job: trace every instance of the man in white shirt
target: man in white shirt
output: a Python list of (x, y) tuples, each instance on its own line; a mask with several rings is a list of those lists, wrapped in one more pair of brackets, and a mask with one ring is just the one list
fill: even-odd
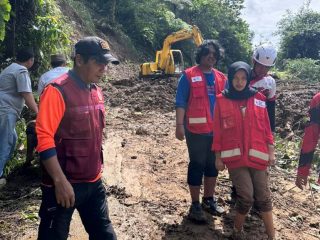
[(52, 69), (48, 71), (41, 76), (39, 80), (38, 87), (38, 93), (40, 96), (42, 92), (45, 87), (51, 82), (55, 79), (68, 72), (69, 70), (70, 69), (66, 67), (66, 59), (64, 55), (62, 54), (53, 54), (55, 55), (51, 55), (51, 63)]
[[(55, 79), (61, 76), (69, 71), (69, 68), (66, 67), (66, 59), (64, 55), (62, 54), (53, 54), (55, 55), (51, 55), (51, 63), (52, 69), (43, 74), (40, 78), (38, 84), (38, 89), (37, 91), (39, 96), (40, 96), (46, 86)], [(37, 139), (35, 131), (35, 120), (32, 120), (27, 123), (26, 133), (27, 137), (27, 149), (25, 166), (27, 166), (31, 165), (31, 162), (34, 158), (34, 151), (37, 144)]]

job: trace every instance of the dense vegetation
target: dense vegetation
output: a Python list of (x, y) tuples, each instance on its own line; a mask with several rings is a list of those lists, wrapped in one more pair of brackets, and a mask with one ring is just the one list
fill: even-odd
[[(252, 35), (246, 22), (239, 17), (244, 5), (244, 0), (138, 0), (134, 1), (122, 0), (94, 0), (90, 1), (78, 0), (21, 0), (17, 1), (3, 0), (0, 4), (0, 59), (3, 64), (8, 64), (5, 60), (14, 56), (17, 48), (23, 45), (35, 47), (37, 55), (37, 63), (34, 68), (41, 72), (48, 67), (48, 56), (52, 53), (58, 51), (68, 52), (70, 44), (70, 36), (72, 32), (67, 19), (63, 17), (58, 8), (57, 3), (64, 3), (71, 6), (79, 16), (89, 33), (95, 34), (96, 30), (107, 34), (119, 35), (119, 39), (123, 39), (140, 58), (139, 61), (152, 59), (156, 50), (161, 49), (164, 38), (169, 34), (192, 25), (197, 25), (205, 38), (218, 39), (225, 49), (225, 59), (220, 67), (225, 68), (230, 63), (236, 60), (250, 61)], [(317, 72), (320, 47), (320, 13), (312, 11), (306, 3), (297, 13), (288, 12), (279, 23), (278, 30), (281, 40), (278, 67), (292, 73), (292, 66), (299, 66), (303, 71), (305, 63), (312, 64), (312, 72)], [(178, 42), (174, 47), (181, 48), (189, 64), (193, 63), (194, 44), (190, 41)], [(309, 58), (310, 60), (295, 61), (291, 64), (292, 59)], [(300, 77), (309, 77), (303, 73)]]
[(4, 0), (0, 2), (0, 41), (2, 41), (4, 39), (5, 35), (5, 23), (9, 20), (10, 16), (11, 6), (8, 0)]
[[(249, 60), (251, 51), (251, 35), (248, 24), (240, 18), (240, 12), (243, 7), (244, 0), (181, 0), (177, 1), (167, 0), (158, 1), (154, 0), (141, 0), (137, 1), (117, 0), (94, 0), (86, 3), (89, 8), (93, 9), (99, 13), (99, 21), (100, 25), (111, 26), (116, 26), (129, 36), (136, 49), (150, 57), (154, 55), (155, 50), (161, 49), (164, 38), (169, 34), (191, 25), (197, 25), (200, 29), (204, 37), (208, 39), (218, 39), (225, 49), (225, 57), (224, 66), (236, 60)], [(183, 50), (190, 62), (193, 56), (193, 44), (179, 43), (177, 45)]]
[[(48, 56), (55, 51), (64, 51), (69, 43), (69, 38), (67, 29), (56, 5), (55, 1), (51, 0), (36, 0), (30, 1), (26, 0), (14, 1), (10, 0), (11, 7), (10, 18), (5, 27), (5, 37), (0, 46), (1, 50), (0, 55), (1, 60), (14, 57), (18, 48), (22, 46), (29, 46), (33, 47), (37, 56), (34, 69), (40, 72), (49, 67)], [(4, 25), (0, 25), (0, 32), (4, 29)], [(2, 10), (0, 7), (0, 17)]]
[(295, 78), (314, 81), (319, 81), (320, 65), (319, 66), (320, 52), (320, 13), (311, 10), (307, 4), (301, 8), (297, 13), (288, 12), (279, 23), (278, 33), (281, 38), (279, 59), (278, 63), (278, 67), (286, 70), (290, 78)]
[[(240, 12), (243, 7), (243, 0), (182, 0), (176, 1), (164, 0), (160, 1), (150, 0), (129, 1), (125, 0), (101, 0), (83, 1), (65, 0), (65, 2), (78, 9), (83, 13), (95, 13), (85, 20), (85, 24), (91, 24), (91, 32), (93, 25), (96, 29), (108, 31), (121, 32), (125, 34), (138, 53), (142, 52), (145, 57), (154, 57), (155, 50), (161, 48), (164, 38), (169, 34), (191, 25), (197, 25), (201, 30), (204, 37), (218, 39), (226, 50), (224, 66), (237, 59), (249, 60), (251, 49), (251, 35), (247, 23), (240, 18)], [(42, 63), (49, 54), (57, 49), (65, 48), (68, 44), (68, 29), (64, 28), (64, 21), (57, 12), (54, 1), (46, 0), (29, 1), (25, 0), (11, 1), (11, 17), (6, 27), (6, 37), (1, 46), (3, 50), (0, 57), (5, 58), (14, 56), (17, 47), (24, 45), (31, 45), (35, 47)], [(193, 56), (193, 45), (189, 43), (179, 43), (178, 46), (182, 48), (190, 63)], [(4, 25), (0, 25), (1, 30)]]

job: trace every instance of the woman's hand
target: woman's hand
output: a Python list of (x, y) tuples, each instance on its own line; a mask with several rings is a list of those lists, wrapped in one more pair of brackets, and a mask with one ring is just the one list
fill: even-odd
[(219, 171), (223, 171), (225, 168), (225, 164), (222, 162), (221, 157), (217, 157), (215, 163), (216, 169)]
[(275, 156), (274, 145), (270, 145), (269, 143), (268, 147), (269, 153), (269, 166), (274, 166), (275, 164)]
[(185, 132), (184, 125), (182, 124), (177, 124), (176, 127), (176, 132), (175, 134), (177, 139), (181, 141), (184, 140), (185, 136)]

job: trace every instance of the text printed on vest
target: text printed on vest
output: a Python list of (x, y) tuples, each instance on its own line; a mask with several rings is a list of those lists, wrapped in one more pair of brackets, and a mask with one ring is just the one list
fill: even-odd
[(254, 100), (254, 104), (259, 107), (265, 108), (266, 106), (266, 105), (265, 101), (259, 100), (255, 98)]
[(191, 78), (192, 82), (201, 82), (202, 81), (202, 77), (200, 76), (196, 76)]

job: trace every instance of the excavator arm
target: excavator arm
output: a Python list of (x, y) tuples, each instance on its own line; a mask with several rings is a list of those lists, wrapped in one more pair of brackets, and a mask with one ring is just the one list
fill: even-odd
[(158, 65), (160, 69), (165, 69), (168, 59), (170, 56), (171, 45), (176, 42), (178, 42), (184, 40), (193, 38), (194, 42), (198, 47), (203, 41), (203, 39), (200, 31), (198, 27), (197, 26), (193, 26), (191, 30), (185, 29), (181, 30), (170, 35), (166, 37), (164, 41), (162, 50), (160, 55), (160, 59)]
[(171, 49), (172, 44), (184, 40), (188, 39), (192, 39), (198, 47), (203, 41), (201, 33), (197, 26), (192, 26), (192, 29), (183, 29), (177, 32), (171, 34), (166, 37), (164, 41), (162, 50), (157, 51), (156, 56), (155, 62), (145, 63), (141, 65), (140, 74), (141, 77), (149, 77), (169, 75), (179, 75), (181, 72), (181, 70), (176, 70), (180, 68), (175, 67), (176, 62), (175, 61), (175, 55), (179, 55), (182, 62), (181, 67), (183, 67), (183, 58), (180, 50)]

